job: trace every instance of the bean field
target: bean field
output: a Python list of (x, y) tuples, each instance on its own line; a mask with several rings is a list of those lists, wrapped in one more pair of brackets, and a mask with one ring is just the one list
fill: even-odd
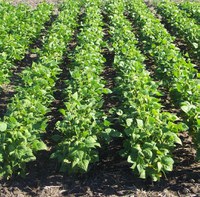
[(0, 196), (139, 196), (200, 196), (200, 191), (200, 43), (200, 2), (196, 1), (192, 2), (187, 1), (175, 2), (167, 0), (157, 1), (129, 0), (63, 0), (65, 1), (36, 2), (18, 1), (12, 2), (0, 1), (0, 136)]

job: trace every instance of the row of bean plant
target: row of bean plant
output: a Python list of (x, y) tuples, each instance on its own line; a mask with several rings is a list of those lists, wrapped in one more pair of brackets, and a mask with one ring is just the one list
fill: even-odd
[(143, 49), (146, 55), (150, 56), (154, 61), (156, 65), (155, 71), (158, 79), (162, 80), (162, 85), (169, 90), (171, 98), (176, 106), (181, 108), (182, 116), (189, 127), (198, 151), (197, 158), (199, 158), (200, 146), (200, 118), (199, 120), (200, 112), (200, 89), (199, 76), (198, 71), (194, 69), (194, 65), (189, 62), (186, 62), (182, 56), (179, 49), (173, 44), (173, 39), (160, 22), (150, 11), (142, 0), (134, 0), (130, 1), (127, 1), (128, 8), (130, 12), (130, 16), (134, 19), (134, 23), (139, 27), (140, 40), (143, 45)]
[(28, 68), (23, 71), (21, 75), (22, 81), (22, 85), (17, 88), (17, 93), (12, 100), (12, 101), (8, 106), (7, 112), (3, 120), (0, 124), (0, 176), (4, 176), (8, 177), (14, 173), (23, 174), (25, 171), (26, 163), (36, 159), (36, 152), (47, 148), (41, 138), (42, 135), (45, 131), (47, 125), (48, 117), (46, 115), (49, 111), (48, 106), (53, 102), (53, 93), (56, 80), (60, 70), (59, 65), (62, 61), (63, 55), (77, 25), (77, 17), (80, 10), (80, 5), (77, 1), (71, 0), (67, 0), (57, 19), (53, 24), (44, 41), (44, 47), (42, 51), (40, 59), (38, 63), (33, 63), (31, 68)]
[(19, 31), (18, 24), (21, 23), (27, 19), (25, 18), (30, 16), (29, 15), (31, 12), (30, 8), (26, 5), (25, 4), (21, 4), (17, 6), (15, 6), (7, 2), (3, 1), (4, 2), (0, 2), (0, 18), (1, 18), (0, 22), (0, 26), (1, 36), (0, 34), (1, 39), (5, 36), (4, 32), (6, 32), (10, 34), (15, 33), (18, 31), (18, 33), (20, 33)]
[(109, 0), (108, 3), (105, 7), (109, 18), (109, 23), (112, 46), (115, 56), (113, 66), (116, 70), (117, 76), (115, 80), (116, 84), (115, 91), (121, 102), (117, 109), (117, 113), (120, 123), (124, 129), (122, 132), (124, 136), (124, 148), (121, 153), (132, 165), (131, 167), (135, 173), (139, 174), (140, 178), (145, 178), (150, 177), (155, 181), (159, 180), (163, 173), (172, 170), (174, 162), (172, 156), (172, 151), (176, 143), (182, 144), (177, 135), (182, 126), (173, 122), (177, 120), (176, 115), (165, 112), (161, 112), (162, 105), (160, 103), (160, 99), (156, 98), (161, 94), (157, 91), (158, 85), (152, 80), (143, 63), (144, 57), (136, 47), (137, 41), (135, 36), (132, 32), (131, 23), (127, 20), (123, 14), (125, 10), (123, 0)]
[[(10, 27), (13, 29), (9, 31), (6, 31), (6, 27), (5, 26), (5, 31), (1, 30), (0, 53), (0, 87), (4, 84), (9, 82), (9, 77), (12, 76), (12, 70), (15, 66), (15, 61), (17, 60), (21, 60), (23, 59), (28, 48), (32, 41), (37, 38), (41, 31), (44, 26), (44, 23), (48, 21), (52, 12), (52, 5), (46, 3), (42, 3), (37, 6), (39, 7), (33, 11), (27, 11), (26, 17), (21, 20), (19, 20), (20, 16), (24, 14), (24, 13), (17, 12), (16, 16), (12, 20), (7, 22), (14, 24), (14, 26)], [(22, 10), (25, 6), (21, 6)], [(13, 20), (17, 20), (14, 22)]]
[(198, 22), (196, 23), (200, 24), (200, 3), (187, 1), (185, 2), (183, 2), (179, 4), (179, 8), (183, 10), (187, 13), (189, 17), (193, 18)]
[(176, 4), (176, 3), (173, 2), (168, 0), (164, 0), (157, 4), (156, 8), (158, 12), (158, 13), (162, 15), (164, 21), (168, 21), (166, 22), (169, 23), (172, 28), (172, 32), (173, 30), (177, 36), (181, 38), (187, 42), (188, 46), (191, 50), (189, 53), (193, 54), (197, 57), (195, 58), (200, 58), (199, 56), (200, 52), (200, 26), (196, 24), (194, 20), (185, 16), (184, 12), (180, 10)]
[(66, 94), (65, 104), (65, 108), (61, 109), (60, 111), (63, 117), (62, 121), (57, 122), (57, 127), (60, 136), (58, 140), (58, 145), (55, 152), (53, 153), (52, 158), (56, 158), (60, 162), (61, 166), (60, 171), (76, 172), (82, 172), (87, 171), (89, 164), (98, 161), (98, 148), (103, 135), (107, 130), (110, 122), (106, 121), (106, 117), (102, 108), (103, 102), (103, 94), (109, 93), (109, 90), (105, 88), (105, 83), (101, 75), (104, 68), (104, 62), (105, 60), (102, 54), (103, 35), (102, 24), (103, 26), (100, 4), (101, 0), (85, 0), (85, 12), (79, 34), (77, 36), (77, 45), (72, 56), (71, 64), (69, 66), (70, 79), (66, 81), (66, 89), (64, 90)]

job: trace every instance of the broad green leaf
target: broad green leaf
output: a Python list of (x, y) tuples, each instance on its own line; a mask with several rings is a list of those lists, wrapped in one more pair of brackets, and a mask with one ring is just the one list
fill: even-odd
[(193, 43), (194, 48), (197, 49), (198, 49), (198, 43)]
[(173, 167), (174, 161), (171, 157), (166, 157), (168, 156), (162, 158), (162, 160), (163, 166), (164, 164), (164, 169), (167, 171), (172, 171)]
[(109, 126), (111, 125), (110, 121), (106, 120), (104, 120), (104, 126), (108, 127)]
[(138, 163), (137, 168), (140, 175), (144, 170), (144, 167), (140, 164), (139, 165)]
[(131, 162), (132, 164), (131, 169), (134, 170), (135, 170), (136, 166), (137, 166), (137, 162)]
[(180, 138), (175, 134), (174, 135), (174, 139), (175, 143), (182, 145), (182, 142)]
[(186, 113), (188, 113), (191, 109), (195, 109), (197, 107), (193, 105), (188, 102), (183, 104), (188, 104), (186, 105), (181, 106), (181, 109)]
[(133, 121), (133, 119), (129, 118), (127, 120), (126, 118), (126, 123), (128, 127), (130, 127)]
[(158, 181), (159, 180), (159, 176), (160, 178), (162, 174), (160, 173), (161, 174), (156, 175), (158, 174), (151, 174), (151, 177), (153, 181)]
[(2, 131), (2, 132), (6, 130), (7, 128), (7, 124), (4, 122), (0, 122), (0, 131)]
[(117, 113), (118, 117), (119, 116), (123, 115), (123, 111), (119, 109), (116, 113)]
[(90, 136), (85, 140), (85, 145), (86, 143), (87, 147), (93, 148), (97, 146), (100, 147), (100, 144), (95, 140), (97, 139), (91, 136)]
[(138, 171), (140, 175), (140, 178), (145, 179), (146, 177), (146, 172), (142, 165), (140, 164), (138, 164), (137, 167)]
[(139, 119), (136, 119), (138, 127), (141, 128), (143, 128), (143, 120)]
[(76, 150), (74, 156), (77, 156), (77, 159), (78, 157), (81, 161), (83, 158), (85, 153), (83, 152), (85, 151), (81, 151), (77, 150), (77, 152)]
[(73, 162), (72, 163), (72, 168), (73, 168), (78, 164), (79, 164), (80, 161), (79, 158), (74, 158)]
[(36, 151), (43, 150), (47, 150), (47, 146), (46, 145), (43, 141), (35, 140), (32, 146), (34, 150), (35, 149)]
[(104, 94), (111, 94), (112, 92), (110, 89), (106, 88), (104, 88), (103, 91)]
[(132, 163), (131, 156), (129, 155), (127, 159), (128, 162), (131, 163)]
[(80, 165), (83, 170), (86, 171), (88, 170), (89, 162), (89, 160), (84, 159), (81, 163), (81, 165)]
[(161, 162), (158, 162), (157, 164), (158, 172), (160, 172), (162, 168), (162, 166)]
[(76, 100), (78, 100), (78, 93), (76, 92), (72, 95), (72, 99), (73, 98)]
[(3, 156), (4, 155), (0, 154), (0, 162), (3, 162)]
[(66, 115), (66, 111), (63, 109), (59, 109), (59, 111), (64, 117)]
[(146, 158), (147, 156), (147, 159), (151, 159), (153, 155), (152, 151), (150, 149), (146, 149), (144, 151), (143, 149), (143, 154), (144, 154)]

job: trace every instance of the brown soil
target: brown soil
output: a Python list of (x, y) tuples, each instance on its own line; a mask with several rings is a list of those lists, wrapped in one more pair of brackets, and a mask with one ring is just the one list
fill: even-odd
[(168, 197), (177, 196), (184, 196), (200, 197), (200, 164), (194, 161), (195, 152), (192, 146), (191, 138), (185, 132), (181, 136), (185, 144), (181, 147), (177, 147), (174, 153), (176, 162), (173, 172), (169, 173), (160, 182), (156, 183), (147, 180), (143, 180), (136, 178), (129, 168), (129, 164), (119, 156), (115, 154), (121, 146), (121, 141), (115, 141), (110, 144), (108, 153), (103, 151), (100, 155), (100, 162), (92, 166), (88, 173), (81, 175), (70, 175), (58, 173), (56, 170), (56, 162), (49, 160), (49, 153), (42, 152), (37, 161), (29, 164), (28, 169), (29, 173), (26, 178), (14, 177), (10, 181), (0, 180), (0, 197), (12, 197), (16, 196), (20, 197), (31, 196), (49, 197), (70, 196), (144, 196), (142, 197), (151, 196), (164, 196)]

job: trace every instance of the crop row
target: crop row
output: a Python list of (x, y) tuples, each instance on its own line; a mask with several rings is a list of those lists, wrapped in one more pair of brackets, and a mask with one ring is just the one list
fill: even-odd
[(163, 18), (163, 20), (168, 22), (178, 37), (179, 37), (186, 41), (190, 50), (191, 50), (190, 53), (195, 55), (198, 59), (199, 58), (200, 50), (200, 26), (196, 24), (194, 20), (185, 16), (184, 11), (181, 11), (176, 4), (176, 3), (173, 2), (168, 0), (164, 0), (166, 1), (161, 1), (156, 7), (157, 10), (159, 14), (161, 14)]
[(117, 72), (116, 85), (115, 91), (121, 102), (117, 110), (119, 121), (124, 130), (122, 131), (125, 139), (124, 144), (124, 148), (121, 153), (125, 156), (132, 165), (131, 168), (142, 178), (150, 177), (155, 181), (159, 180), (163, 173), (167, 171), (171, 171), (173, 167), (172, 151), (175, 146), (175, 143), (181, 143), (181, 142), (177, 135), (178, 132), (181, 128), (181, 124), (175, 124), (174, 121), (178, 119), (176, 116), (167, 112), (161, 112), (161, 107), (160, 100), (156, 97), (161, 94), (157, 91), (158, 86), (150, 77), (148, 72), (147, 72), (143, 63), (144, 57), (136, 47), (137, 41), (132, 31), (131, 23), (127, 20), (123, 14), (125, 10), (125, 8), (122, 0), (112, 0), (106, 7), (108, 12), (110, 32), (113, 50), (115, 55), (113, 65)]
[(21, 6), (17, 8), (13, 8), (15, 11), (8, 15), (13, 17), (11, 21), (9, 16), (7, 18), (8, 13), (7, 12), (3, 15), (4, 21), (1, 25), (1, 32), (0, 39), (1, 37), (0, 48), (0, 89), (2, 85), (9, 82), (9, 79), (12, 75), (12, 70), (15, 66), (15, 61), (23, 59), (28, 48), (32, 41), (37, 38), (40, 33), (41, 29), (44, 27), (44, 23), (48, 21), (52, 12), (52, 6), (46, 3), (40, 3), (37, 8), (33, 11), (28, 10), (24, 11), (27, 8), (21, 5)]
[(76, 1), (70, 0), (65, 2), (65, 6), (63, 6), (58, 18), (53, 24), (47, 36), (44, 40), (44, 46), (38, 63), (33, 63), (31, 68), (27, 68), (21, 73), (22, 85), (17, 88), (17, 93), (12, 100), (8, 107), (6, 115), (0, 125), (0, 174), (8, 177), (14, 173), (24, 174), (26, 163), (36, 159), (35, 155), (37, 151), (46, 149), (47, 148), (41, 138), (41, 134), (45, 131), (47, 125), (48, 117), (45, 116), (49, 111), (48, 107), (53, 100), (53, 93), (56, 80), (60, 70), (59, 65), (62, 61), (63, 54), (77, 24), (76, 22), (77, 16), (80, 11), (80, 4)]
[[(19, 6), (14, 6), (11, 4), (5, 1), (1, 2), (0, 3), (0, 15), (1, 21), (0, 19), (1, 31), (1, 38), (5, 36), (5, 33), (3, 32), (6, 32), (10, 34), (16, 33), (20, 33), (20, 29), (18, 25), (21, 23), (23, 23), (24, 19), (25, 21), (27, 16), (28, 19), (31, 12), (31, 11), (29, 7), (23, 4), (17, 5)], [(2, 42), (1, 44), (3, 44)]]
[(89, 164), (98, 161), (98, 152), (97, 148), (100, 147), (100, 142), (102, 139), (103, 134), (109, 124), (104, 113), (102, 108), (103, 102), (103, 94), (109, 93), (109, 90), (104, 87), (105, 83), (100, 75), (103, 70), (105, 61), (101, 52), (101, 48), (103, 43), (102, 17), (100, 7), (100, 1), (86, 0), (85, 3), (85, 14), (80, 28), (80, 32), (77, 36), (77, 45), (71, 59), (71, 63), (69, 66), (69, 71), (70, 75), (69, 80), (66, 81), (65, 98), (65, 108), (60, 110), (63, 117), (62, 121), (57, 122), (57, 128), (60, 135), (56, 149), (56, 151), (52, 156), (53, 158), (57, 158), (61, 165), (61, 171), (67, 171), (65, 170), (76, 172), (87, 171)]
[(147, 7), (142, 0), (135, 0), (127, 2), (128, 8), (130, 12), (131, 16), (134, 20), (135, 24), (139, 27), (140, 40), (143, 44), (143, 48), (146, 55), (150, 56), (154, 61), (156, 65), (155, 70), (158, 78), (162, 81), (162, 85), (169, 90), (171, 99), (173, 100), (174, 104), (182, 110), (182, 116), (189, 127), (197, 148), (198, 152), (197, 157), (199, 157), (200, 135), (200, 122), (199, 118), (200, 108), (200, 96), (199, 75), (195, 69), (194, 70), (194, 65), (189, 62), (186, 62), (182, 56), (179, 49), (173, 44), (173, 39), (170, 35), (166, 30), (150, 11)]
[(187, 2), (183, 2), (179, 4), (179, 8), (183, 10), (187, 13), (189, 17), (193, 18), (198, 22), (196, 23), (200, 24), (200, 4), (196, 2), (192, 2), (186, 1)]

